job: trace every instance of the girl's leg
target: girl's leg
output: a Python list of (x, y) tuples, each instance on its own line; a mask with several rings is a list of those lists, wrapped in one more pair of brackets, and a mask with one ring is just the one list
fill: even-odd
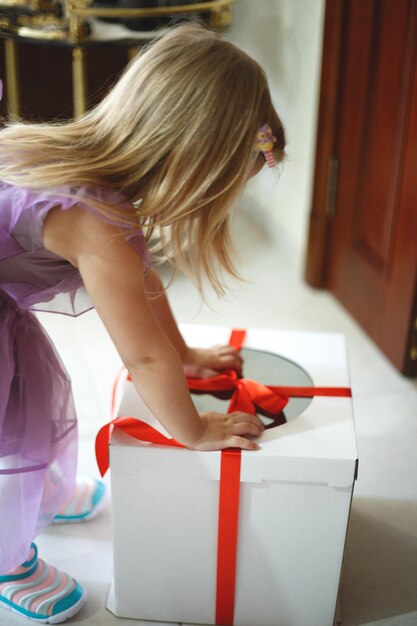
[(9, 609), (38, 622), (57, 623), (64, 621), (79, 611), (86, 599), (86, 592), (76, 580), (39, 559), (36, 548), (32, 541), (55, 517), (74, 489), (76, 472), (77, 448), (77, 424), (69, 378), (49, 339), (32, 313), (19, 310), (0, 293), (0, 360), (2, 370), (0, 380), (0, 607)]

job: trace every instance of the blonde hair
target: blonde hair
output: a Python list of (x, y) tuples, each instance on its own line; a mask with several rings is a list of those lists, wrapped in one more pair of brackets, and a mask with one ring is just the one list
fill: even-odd
[(276, 137), (275, 156), (279, 162), (284, 156), (285, 140), (282, 124), (272, 104), (264, 72), (254, 60), (235, 46), (197, 24), (188, 23), (172, 27), (136, 57), (101, 103), (81, 117), (70, 122), (46, 124), (11, 124), (0, 133), (0, 154), (7, 155), (7, 163), (0, 164), (0, 180), (36, 189), (56, 188), (62, 185), (89, 185), (112, 188), (121, 192), (132, 205), (131, 212), (119, 207), (95, 206), (101, 211), (137, 229), (139, 223), (149, 238), (156, 226), (160, 237), (157, 248), (169, 259), (172, 265), (191, 277), (201, 292), (202, 276), (206, 275), (218, 294), (224, 293), (221, 269), (237, 276), (232, 260), (228, 221), (229, 211), (242, 191), (257, 157), (254, 147), (257, 132), (262, 124), (269, 123)]

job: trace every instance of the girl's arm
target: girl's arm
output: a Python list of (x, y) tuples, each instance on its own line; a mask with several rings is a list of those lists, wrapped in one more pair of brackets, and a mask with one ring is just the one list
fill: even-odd
[(78, 208), (65, 211), (55, 210), (48, 215), (44, 230), (44, 244), (48, 249), (65, 258), (78, 268), (91, 299), (131, 376), (136, 388), (153, 413), (173, 437), (190, 448), (201, 450), (222, 449), (228, 447), (240, 447), (246, 449), (257, 449), (257, 445), (246, 437), (260, 435), (264, 427), (255, 416), (242, 413), (227, 415), (212, 413), (198, 414), (191, 399), (186, 383), (181, 361), (176, 351), (156, 320), (146, 294), (143, 263), (135, 249), (120, 236), (120, 229), (106, 224), (98, 218)]
[(234, 369), (240, 372), (242, 368), (242, 359), (237, 351), (232, 346), (217, 346), (209, 349), (197, 348), (192, 348), (187, 346), (180, 332), (170, 307), (166, 292), (156, 271), (152, 268), (146, 273), (145, 280), (148, 297), (154, 316), (176, 350), (183, 364), (186, 368), (188, 373), (196, 372), (200, 369), (209, 375), (209, 369), (213, 375), (217, 370), (229, 368)]

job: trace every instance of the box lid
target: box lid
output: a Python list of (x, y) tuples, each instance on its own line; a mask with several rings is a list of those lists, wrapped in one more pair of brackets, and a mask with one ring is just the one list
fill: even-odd
[[(351, 399), (344, 397), (314, 397), (298, 417), (284, 424), (266, 431), (257, 441), (262, 449), (256, 452), (242, 451), (241, 482), (273, 481), (323, 483), (336, 487), (345, 488), (352, 485), (356, 475), (357, 451)], [(338, 334), (250, 329), (247, 334), (245, 346), (276, 353), (300, 365), (307, 372), (316, 387), (350, 387), (344, 335)], [(115, 429), (111, 439), (111, 466), (113, 471), (130, 472), (146, 471), (196, 475), (211, 480), (219, 480), (220, 466), (220, 452), (200, 452), (143, 444)], [(122, 393), (118, 415), (137, 417), (166, 433), (137, 394), (132, 383), (128, 381)], [(181, 329), (189, 345), (208, 346), (218, 343), (227, 343), (231, 329), (215, 327), (183, 325)], [(283, 382), (276, 381), (277, 386)]]

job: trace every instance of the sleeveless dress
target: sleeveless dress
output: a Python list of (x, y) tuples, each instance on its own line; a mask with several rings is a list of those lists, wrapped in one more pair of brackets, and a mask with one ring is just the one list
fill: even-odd
[[(20, 565), (27, 557), (32, 540), (54, 517), (71, 494), (75, 484), (77, 452), (77, 422), (69, 378), (49, 338), (32, 311), (48, 311), (75, 316), (92, 308), (78, 270), (67, 261), (44, 249), (42, 244), (43, 224), (48, 212), (58, 204), (64, 211), (77, 204), (86, 210), (95, 212), (85, 203), (88, 196), (114, 205), (129, 207), (127, 200), (116, 192), (91, 187), (67, 188), (41, 192), (10, 185), (0, 181), (0, 574)], [(145, 260), (145, 268), (150, 266), (143, 233), (139, 230), (125, 238)]]

